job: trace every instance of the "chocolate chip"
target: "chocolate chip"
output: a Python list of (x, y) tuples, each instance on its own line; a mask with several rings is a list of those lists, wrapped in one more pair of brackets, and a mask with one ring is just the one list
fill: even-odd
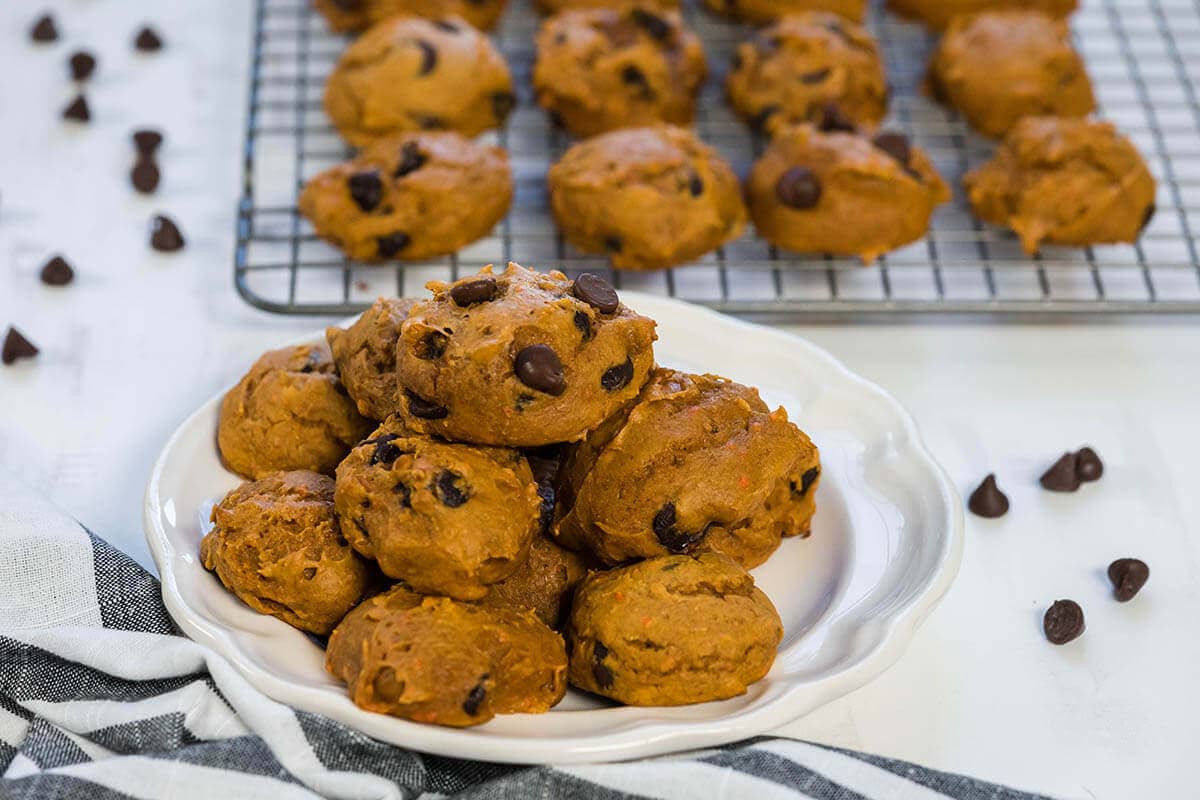
[(56, 255), (45, 264), (40, 273), (40, 278), (43, 283), (50, 286), (64, 286), (70, 284), (74, 278), (74, 270), (62, 256)]
[(150, 244), (153, 249), (162, 252), (174, 252), (182, 249), (185, 245), (185, 240), (180, 230), (174, 221), (164, 215), (155, 215), (151, 222), (151, 231)]
[(989, 474), (979, 486), (971, 494), (968, 501), (968, 508), (975, 515), (986, 518), (997, 518), (1006, 514), (1009, 509), (1009, 501), (1006, 495), (998, 488), (994, 474)]
[(370, 539), (370, 535), (364, 519), (363, 517), (358, 517), (353, 520), (354, 524), (364, 539)]
[(58, 31), (53, 16), (49, 14), (45, 14), (37, 20), (30, 30), (30, 36), (33, 41), (41, 43), (52, 42), (58, 40)]
[(470, 716), (476, 716), (486, 696), (486, 691), (482, 681), (474, 687), (473, 687), (462, 704), (463, 711)]
[(901, 164), (907, 167), (911, 158), (911, 147), (907, 137), (901, 133), (890, 131), (886, 131), (876, 134), (872, 139), (872, 143), (875, 147), (889, 155)]
[(410, 243), (410, 238), (405, 232), (396, 232), (387, 236), (379, 237), (377, 241), (379, 257), (388, 258), (392, 257), (405, 248)]
[(600, 381), (602, 388), (609, 392), (615, 392), (627, 387), (632, 380), (634, 373), (634, 365), (628, 357), (625, 362), (607, 369), (602, 375)]
[(516, 105), (516, 98), (511, 92), (497, 92), (492, 95), (491, 99), (494, 115), (498, 122), (503, 123), (510, 115)]
[(514, 371), (521, 382), (533, 389), (555, 396), (562, 395), (566, 388), (566, 384), (563, 366), (556, 352), (547, 345), (538, 344), (528, 346), (519, 351), (514, 361)]
[(347, 181), (349, 193), (354, 201), (363, 212), (370, 212), (377, 208), (382, 199), (383, 191), (382, 179), (378, 170), (370, 170), (357, 173), (350, 176)]
[(69, 66), (72, 78), (76, 81), (86, 81), (93, 73), (97, 64), (96, 58), (92, 54), (85, 51), (78, 51), (71, 56), (69, 60)]
[(805, 471), (802, 475), (799, 485), (792, 481), (791, 488), (792, 492), (797, 495), (800, 499), (804, 498), (819, 475), (820, 471), (818, 467), (814, 467)]
[(574, 280), (572, 287), (572, 293), (575, 297), (600, 311), (604, 315), (614, 313), (619, 307), (619, 297), (615, 289), (607, 280), (593, 273), (583, 273)]
[(447, 20), (440, 19), (431, 21), (434, 26), (443, 31), (450, 33), (459, 33), (459, 28), (452, 22)]
[(631, 13), (631, 18), (634, 23), (657, 41), (664, 41), (671, 35), (671, 26), (665, 19), (641, 8), (634, 8)]
[(810, 169), (802, 166), (797, 166), (789, 169), (780, 176), (775, 186), (776, 195), (780, 202), (789, 207), (801, 210), (811, 209), (818, 205), (822, 192), (820, 180)]
[(448, 414), (448, 409), (433, 402), (429, 401), (406, 389), (405, 392), (409, 414), (420, 419), (436, 420), (445, 418)]
[(317, 567), (308, 567), (303, 570), (302, 575), (305, 580), (312, 580), (316, 575), (317, 571)]
[(713, 523), (709, 523), (702, 530), (692, 533), (678, 531), (676, 527), (676, 509), (674, 503), (668, 501), (655, 515), (652, 522), (652, 528), (659, 542), (672, 553), (686, 553), (695, 547), (707, 534)]
[(442, 504), (450, 508), (457, 508), (465, 504), (469, 498), (468, 492), (457, 485), (463, 477), (449, 470), (443, 470), (436, 476), (433, 486), (434, 492)]
[(818, 122), (818, 128), (825, 132), (853, 132), (857, 130), (853, 121), (848, 118), (834, 102), (828, 102), (819, 109)]
[(461, 307), (467, 307), (474, 304), (488, 302), (494, 299), (499, 287), (494, 277), (485, 275), (458, 282), (451, 288), (450, 295), (454, 303)]
[(393, 441), (400, 438), (398, 434), (386, 434), (375, 440), (375, 449), (368, 465), (382, 464), (389, 468), (403, 452)]
[(0, 361), (6, 365), (10, 365), (20, 359), (27, 359), (35, 357), (39, 353), (39, 349), (14, 327), (10, 326), (7, 332), (0, 355)]
[(402, 507), (407, 508), (411, 508), (411, 490), (408, 486), (401, 482), (396, 484), (393, 488), (393, 493), (400, 496), (400, 502)]
[(450, 337), (439, 331), (433, 330), (427, 333), (421, 340), (416, 353), (417, 357), (426, 360), (436, 360), (442, 357), (444, 353)]
[(1114, 561), (1108, 566), (1107, 574), (1114, 587), (1114, 597), (1120, 602), (1126, 602), (1134, 597), (1148, 581), (1149, 569), (1147, 563), (1135, 558), (1122, 558)]
[(690, 193), (693, 197), (698, 197), (704, 192), (704, 183), (701, 177), (694, 173), (690, 177), (688, 186)]
[(1077, 455), (1073, 453), (1065, 453), (1041, 476), (1040, 481), (1042, 487), (1050, 491), (1063, 492), (1074, 492), (1080, 488), (1081, 481), (1077, 473)]
[(438, 57), (436, 48), (431, 44), (423, 40), (416, 40), (415, 43), (421, 51), (422, 59), (418, 72), (418, 76), (423, 76), (432, 72), (437, 65)]
[(592, 672), (598, 686), (605, 689), (610, 688), (614, 681), (614, 675), (610, 668), (602, 662), (608, 656), (609, 652), (608, 648), (599, 641), (595, 641), (593, 647), (593, 661)]
[(619, 253), (625, 245), (620, 236), (604, 236), (604, 249), (611, 253)]
[(1104, 469), (1103, 464), (1096, 452), (1091, 447), (1085, 447), (1076, 452), (1076, 474), (1081, 482), (1092, 482), (1098, 480), (1102, 477)]
[(132, 138), (136, 151), (141, 155), (146, 156), (150, 156), (154, 155), (161, 145), (163, 141), (163, 136), (159, 131), (151, 129), (141, 129), (133, 133)]
[(160, 171), (153, 156), (142, 156), (137, 159), (130, 173), (130, 180), (135, 189), (142, 194), (152, 194), (158, 187), (160, 180)]
[(1084, 615), (1080, 606), (1074, 601), (1067, 599), (1057, 600), (1044, 614), (1043, 626), (1046, 637), (1050, 642), (1056, 645), (1066, 644), (1081, 635), (1085, 629)]
[(573, 318), (573, 324), (581, 333), (584, 341), (590, 340), (593, 334), (591, 327), (590, 318), (587, 313), (580, 311), (576, 311)]
[(829, 67), (811, 72), (799, 75), (800, 82), (806, 85), (814, 85), (822, 83), (828, 78), (831, 73)]
[(145, 26), (137, 33), (134, 44), (137, 50), (143, 52), (155, 52), (161, 50), (163, 46), (163, 42), (160, 36), (150, 26)]
[(421, 168), (426, 163), (426, 158), (420, 151), (417, 143), (411, 141), (402, 146), (400, 160), (394, 173), (394, 177), (399, 178), (407, 175)]
[(772, 104), (764, 107), (757, 112), (750, 121), (751, 127), (760, 132), (765, 129), (770, 118), (780, 112), (781, 108), (778, 105)]
[(622, 80), (625, 84), (642, 88), (648, 88), (648, 81), (641, 69), (634, 65), (627, 65), (622, 69), (621, 76)]
[(62, 117), (69, 120), (81, 122), (88, 122), (91, 118), (90, 108), (84, 96), (80, 93), (62, 112)]

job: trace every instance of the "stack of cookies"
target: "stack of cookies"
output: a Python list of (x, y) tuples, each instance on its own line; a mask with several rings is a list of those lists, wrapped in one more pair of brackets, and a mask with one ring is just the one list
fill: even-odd
[(630, 705), (675, 705), (734, 697), (768, 672), (783, 634), (779, 614), (746, 570), (767, 561), (785, 537), (809, 535), (820, 471), (817, 449), (783, 410), (766, 407), (756, 390), (713, 375), (684, 373), (655, 365), (655, 323), (624, 305), (611, 285), (597, 276), (542, 273), (511, 264), (450, 283), (431, 282), (432, 297), (422, 301), (381, 299), (348, 329), (329, 328), (326, 345), (305, 345), (264, 354), (222, 401), (217, 441), (224, 464), (249, 480), (218, 503), (200, 549), (203, 565), (249, 606), (327, 640), (327, 666), (362, 708), (424, 722), (457, 726), (480, 724), (499, 713), (544, 712), (562, 699), (567, 684)]

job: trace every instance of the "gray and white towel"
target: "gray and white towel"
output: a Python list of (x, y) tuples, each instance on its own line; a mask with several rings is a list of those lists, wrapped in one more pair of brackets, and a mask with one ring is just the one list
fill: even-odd
[(722, 798), (854, 800), (983, 800), (1030, 800), (1035, 795), (890, 759), (789, 740), (762, 738), (716, 749), (636, 762), (566, 767), (497, 765), (427, 755), (384, 744), (324, 717), (292, 709), (258, 693), (222, 658), (182, 636), (162, 605), (158, 581), (131, 560), (0, 472), (0, 798), (110, 800), (129, 798), (269, 798), (477, 798), (481, 800), (663, 798)]

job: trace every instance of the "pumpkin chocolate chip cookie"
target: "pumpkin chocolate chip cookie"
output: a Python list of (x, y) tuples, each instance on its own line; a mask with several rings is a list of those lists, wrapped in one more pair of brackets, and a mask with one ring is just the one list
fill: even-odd
[(411, 299), (380, 298), (347, 329), (329, 327), (326, 331), (326, 338), (343, 384), (363, 416), (375, 420), (383, 420), (397, 411), (398, 388), (395, 371), (396, 344), (399, 338), (401, 325), (408, 315), (408, 311), (418, 301)]
[(420, 722), (460, 727), (485, 723), (497, 714), (546, 712), (560, 701), (565, 693), (567, 660), (562, 638), (536, 619), (533, 613), (461, 603), (445, 597), (420, 597), (400, 584), (387, 593), (371, 598), (352, 611), (331, 635), (326, 655), (327, 671), (347, 683), (351, 699), (362, 708)]
[(494, 27), (505, 8), (508, 0), (314, 0), (315, 7), (326, 19), (332, 29), (339, 32), (364, 30), (374, 24), (395, 16), (418, 16), (452, 25), (456, 24), (446, 18), (452, 16), (460, 17), (475, 27), (484, 30)]
[(919, 20), (936, 30), (944, 30), (955, 16), (974, 14), (986, 11), (1009, 9), (1025, 9), (1036, 10), (1058, 18), (1066, 18), (1078, 7), (1078, 0), (888, 0), (888, 8), (902, 16)]
[(578, 588), (568, 627), (571, 650), (568, 678), (573, 685), (633, 706), (669, 706), (718, 700), (740, 695), (751, 684), (765, 676), (774, 661), (783, 631), (781, 619), (768, 597), (754, 585), (753, 578), (734, 561), (719, 554), (664, 556), (605, 572), (591, 573)]
[(571, 147), (548, 173), (551, 208), (566, 240), (584, 252), (609, 252), (613, 267), (629, 269), (658, 269), (690, 261), (739, 236), (747, 217), (736, 174), (717, 152), (684, 128), (665, 126), (619, 130), (593, 137)]
[(279, 470), (310, 470), (330, 475), (349, 450), (369, 432), (372, 423), (362, 417), (340, 382), (328, 347), (321, 344), (292, 347), (268, 352), (258, 359), (241, 381), (226, 394), (221, 405), (218, 427), (218, 445), (221, 457), (228, 467), (245, 477), (257, 478)]
[(657, 368), (636, 402), (605, 422), (571, 452), (560, 476), (560, 517), (555, 532), (561, 542), (574, 549), (587, 548), (606, 564), (672, 553), (714, 551), (731, 557), (749, 568), (763, 563), (779, 545), (782, 536), (807, 535), (815, 508), (815, 497), (820, 471), (817, 448), (789, 419), (784, 409), (770, 410), (753, 389), (716, 376), (688, 374)]
[(1017, 233), (1026, 252), (1033, 254), (1043, 242), (1072, 246), (1135, 242), (1155, 211), (1156, 182), (1135, 146), (1108, 122), (1050, 117), (1026, 117), (1011, 130), (991, 161), (968, 174), (963, 180), (973, 209), (982, 220), (1011, 227)]
[(653, 363), (654, 322), (623, 306), (611, 284), (589, 273), (572, 280), (559, 271), (540, 273), (512, 263), (499, 275), (490, 268), (454, 283), (430, 282), (433, 297), (414, 306), (403, 326), (397, 352), (397, 375), (401, 387), (400, 412), (411, 429), (453, 440), (492, 445), (527, 447), (579, 440), (637, 394)]
[(372, 27), (344, 51), (328, 80), (324, 96), (325, 110), (342, 137), (359, 148), (383, 137), (404, 131), (445, 129), (472, 136), (504, 124), (515, 103), (510, 73), (504, 58), (487, 37), (458, 18), (434, 20), (402, 16), (388, 19)]
[(408, 132), (374, 141), (351, 160), (318, 174), (307, 183), (298, 199), (301, 213), (312, 222), (318, 236), (341, 248), (351, 258), (368, 262), (389, 259), (418, 260), (452, 253), (487, 235), (507, 212), (514, 192), (507, 153), (503, 149), (477, 144), (454, 132)]
[(704, 0), (705, 5), (714, 12), (750, 23), (766, 23), (793, 14), (809, 11), (823, 11), (832, 13), (854, 22), (861, 22), (865, 19), (867, 4), (866, 0)]
[(534, 536), (527, 559), (507, 578), (488, 587), (488, 592), (479, 602), (484, 606), (533, 611), (544, 624), (557, 629), (569, 605), (572, 591), (587, 572), (586, 562), (581, 555), (562, 547), (541, 533)]
[(328, 634), (365, 594), (375, 572), (350, 547), (341, 534), (333, 505), (334, 481), (314, 472), (295, 471), (273, 473), (258, 481), (240, 485), (211, 510), (212, 529), (201, 541), (200, 551), (203, 567), (214, 572), (229, 590), (256, 611), (276, 617), (302, 630), (321, 635)]
[[(622, 4), (613, 0), (535, 0), (535, 6), (541, 13), (549, 15), (563, 11), (577, 9), (611, 8)], [(636, 5), (647, 10), (659, 9), (670, 10), (679, 8), (679, 0), (636, 0)]]

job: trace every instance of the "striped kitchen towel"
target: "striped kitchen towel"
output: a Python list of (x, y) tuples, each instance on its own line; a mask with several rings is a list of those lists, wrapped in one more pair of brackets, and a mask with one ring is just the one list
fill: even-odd
[(291, 709), (256, 692), (224, 659), (182, 636), (162, 605), (158, 581), (133, 561), (11, 480), (0, 474), (0, 798), (106, 800), (122, 798), (262, 798), (272, 800), (299, 798), (577, 798), (595, 800), (623, 798), (787, 798), (921, 800), (940, 798), (1026, 800), (1034, 795), (893, 760), (783, 739), (758, 739), (723, 748), (637, 762), (569, 767), (497, 765), (430, 756), (384, 744), (323, 717)]

